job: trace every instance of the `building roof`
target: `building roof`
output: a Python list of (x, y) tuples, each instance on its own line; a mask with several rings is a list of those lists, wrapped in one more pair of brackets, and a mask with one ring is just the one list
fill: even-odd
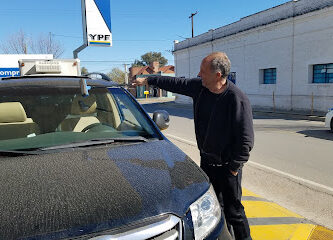
[(159, 70), (164, 73), (174, 73), (174, 66), (170, 65), (161, 67), (160, 68)]
[(132, 78), (138, 75), (147, 75), (159, 73), (159, 72), (164, 73), (174, 73), (174, 66), (170, 65), (168, 65), (166, 66), (160, 67), (159, 66), (157, 71), (154, 71), (154, 67), (152, 66), (134, 67), (130, 68), (131, 75), (131, 79)]
[(285, 3), (259, 12), (242, 18), (238, 21), (221, 27), (216, 29), (209, 30), (208, 32), (204, 33), (193, 38), (190, 38), (180, 42), (175, 42), (174, 47), (174, 52), (194, 46), (219, 39), (242, 32), (261, 26), (284, 20), (290, 18), (312, 12), (317, 11), (321, 9), (333, 6), (333, 0), (292, 0)]

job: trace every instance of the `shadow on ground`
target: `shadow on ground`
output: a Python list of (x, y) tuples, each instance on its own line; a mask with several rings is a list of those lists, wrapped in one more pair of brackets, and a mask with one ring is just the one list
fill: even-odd
[(306, 137), (311, 137), (318, 138), (326, 140), (329, 140), (333, 141), (333, 132), (332, 134), (329, 130), (325, 130), (319, 129), (321, 130), (308, 130), (298, 131), (297, 133), (303, 134)]
[[(147, 112), (151, 114), (155, 111), (158, 110), (165, 110), (172, 116), (185, 117), (183, 118), (193, 119), (193, 109), (191, 104), (182, 104), (176, 103), (173, 101), (174, 102), (156, 103), (150, 103), (142, 104), (142, 105)], [(281, 114), (281, 113), (268, 112), (254, 111), (253, 115), (255, 120), (256, 119), (274, 119), (295, 120), (311, 120), (306, 116), (298, 115), (284, 114), (286, 113)]]

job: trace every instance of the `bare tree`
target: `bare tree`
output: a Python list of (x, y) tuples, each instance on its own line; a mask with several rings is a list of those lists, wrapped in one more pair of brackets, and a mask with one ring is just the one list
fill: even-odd
[(34, 40), (26, 35), (21, 29), (19, 32), (11, 35), (6, 41), (1, 43), (0, 46), (1, 50), (6, 54), (25, 54), (29, 53), (40, 54), (53, 54), (54, 58), (57, 58), (63, 54), (64, 49), (61, 43), (53, 39), (51, 33), (49, 35), (45, 34), (41, 34), (38, 38)]
[(28, 52), (28, 46), (30, 45), (31, 41), (25, 33), (21, 30), (20, 31), (16, 33), (11, 35), (5, 43), (1, 43), (0, 46), (0, 47), (5, 54), (27, 54)]
[(63, 54), (64, 50), (63, 46), (57, 41), (53, 39), (51, 33), (49, 35), (43, 34), (40, 35), (37, 40), (31, 42), (31, 49), (33, 53), (38, 54), (53, 54), (54, 58), (58, 58), (59, 57)]

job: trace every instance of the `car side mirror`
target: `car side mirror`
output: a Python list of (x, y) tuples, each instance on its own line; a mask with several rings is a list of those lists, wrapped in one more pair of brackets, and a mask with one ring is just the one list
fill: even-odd
[(164, 130), (168, 128), (169, 126), (169, 121), (170, 121), (169, 117), (169, 113), (167, 111), (163, 110), (156, 110), (153, 114), (153, 120), (159, 128), (160, 130)]

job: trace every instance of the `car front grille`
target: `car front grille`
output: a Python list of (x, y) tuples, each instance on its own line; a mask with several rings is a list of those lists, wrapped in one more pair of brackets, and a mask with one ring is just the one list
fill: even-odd
[(134, 240), (132, 239), (139, 240), (182, 240), (183, 238), (182, 223), (181, 219), (173, 215), (167, 215), (163, 220), (143, 226), (136, 228), (132, 228), (131, 230), (115, 234), (105, 234), (93, 237), (88, 239), (90, 240)]

